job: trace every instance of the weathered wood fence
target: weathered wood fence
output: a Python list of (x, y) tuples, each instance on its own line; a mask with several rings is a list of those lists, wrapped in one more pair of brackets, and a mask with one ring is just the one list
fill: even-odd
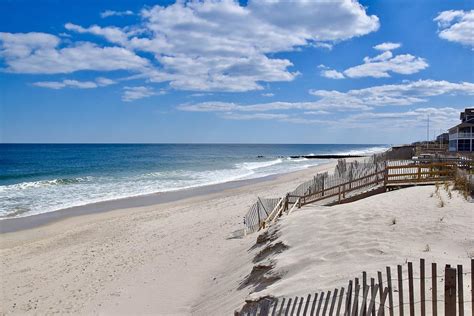
[(245, 230), (247, 234), (266, 227), (284, 214), (307, 204), (319, 202), (323, 205), (331, 205), (353, 201), (371, 195), (384, 192), (389, 188), (394, 187), (424, 184), (431, 184), (453, 180), (456, 174), (457, 164), (452, 162), (438, 162), (426, 164), (421, 164), (410, 161), (377, 161), (367, 163), (361, 163), (339, 164), (336, 168), (336, 173), (332, 175), (325, 173), (316, 175), (312, 180), (304, 182), (293, 191), (288, 193), (285, 197), (272, 199), (259, 199), (250, 209), (245, 218)]
[(474, 285), (473, 271), (474, 267), (474, 259), (470, 263), (470, 271), (466, 272), (461, 265), (454, 266), (446, 265), (443, 272), (439, 273), (437, 263), (431, 263), (431, 268), (426, 270), (425, 259), (420, 259), (418, 274), (414, 270), (412, 262), (408, 262), (406, 272), (402, 265), (398, 265), (396, 271), (392, 271), (390, 267), (386, 267), (385, 277), (383, 271), (378, 271), (376, 276), (368, 279), (366, 272), (362, 272), (362, 278), (356, 278), (348, 282), (348, 286), (335, 289), (327, 292), (311, 293), (305, 296), (290, 298), (265, 297), (256, 302), (247, 302), (241, 310), (235, 312), (235, 316), (259, 315), (264, 316), (269, 315), (276, 316), (287, 315), (317, 316), (336, 315), (353, 316), (357, 315), (364, 316), (376, 315), (380, 316), (429, 315), (464, 316), (467, 309), (474, 315), (474, 295), (472, 289)]

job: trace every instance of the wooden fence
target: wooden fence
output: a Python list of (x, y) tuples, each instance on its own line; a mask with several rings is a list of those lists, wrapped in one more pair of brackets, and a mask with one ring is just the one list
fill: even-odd
[[(362, 278), (357, 278), (349, 281), (347, 287), (336, 288), (332, 291), (313, 293), (301, 297), (289, 298), (282, 297), (278, 298), (268, 296), (256, 302), (247, 302), (241, 310), (235, 312), (235, 316), (258, 315), (264, 316), (269, 315), (275, 316), (288, 315), (317, 316), (336, 315), (353, 316), (357, 315), (364, 316), (376, 315), (380, 316), (429, 315), (463, 316), (466, 309), (471, 311), (474, 316), (474, 295), (472, 289), (474, 285), (473, 273), (474, 269), (474, 260), (471, 258), (471, 271), (465, 272), (462, 265), (453, 266), (445, 265), (444, 272), (438, 273), (436, 262), (431, 264), (430, 275), (426, 268), (424, 259), (420, 259), (418, 276), (416, 278), (412, 262), (408, 262), (406, 274), (404, 274), (402, 265), (398, 265), (396, 271), (392, 272), (391, 267), (386, 267), (385, 277), (382, 271), (378, 271), (376, 276), (369, 280), (366, 272), (362, 272)], [(392, 277), (396, 274), (396, 278)]]
[[(311, 180), (303, 183), (284, 197), (279, 199), (260, 199), (251, 208), (245, 218), (245, 233), (253, 232), (266, 227), (284, 214), (309, 203), (320, 202), (324, 205), (332, 205), (351, 201), (377, 193), (385, 192), (387, 188), (423, 184), (433, 184), (454, 179), (458, 165), (452, 162), (418, 163), (411, 161), (388, 161), (380, 162), (376, 161), (371, 163), (350, 163), (348, 168), (342, 165), (340, 173), (328, 176), (327, 173), (317, 175)], [(262, 200), (269, 201), (263, 208)]]

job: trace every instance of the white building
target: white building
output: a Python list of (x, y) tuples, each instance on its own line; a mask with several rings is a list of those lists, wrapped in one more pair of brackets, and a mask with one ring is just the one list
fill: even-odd
[(449, 129), (449, 151), (472, 152), (474, 151), (474, 108), (468, 108), (460, 114), (461, 123)]

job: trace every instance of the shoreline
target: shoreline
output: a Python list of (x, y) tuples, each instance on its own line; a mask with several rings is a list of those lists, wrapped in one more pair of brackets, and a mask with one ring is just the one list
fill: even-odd
[(310, 179), (317, 173), (335, 170), (336, 160), (310, 168), (270, 177), (216, 186), (214, 192), (157, 204), (92, 213), (81, 216), (71, 216), (34, 228), (2, 234), (0, 240), (0, 268), (3, 287), (3, 294), (0, 314), (48, 313), (99, 314), (148, 314), (209, 315), (205, 306), (209, 301), (208, 295), (219, 289), (218, 296), (225, 295), (225, 301), (218, 307), (214, 306), (212, 310), (233, 310), (249, 293), (247, 289), (238, 290), (241, 278), (240, 259), (251, 260), (248, 250), (255, 242), (256, 234), (240, 239), (230, 238), (232, 232), (242, 227), (242, 219), (257, 197), (278, 197), (293, 189), (302, 182)]
[(323, 163), (319, 165), (296, 171), (269, 175), (256, 178), (229, 181), (220, 183), (200, 186), (196, 187), (164, 192), (159, 192), (140, 195), (96, 202), (61, 209), (43, 213), (29, 215), (21, 217), (7, 218), (0, 220), (0, 235), (35, 228), (53, 223), (67, 218), (124, 209), (150, 206), (160, 204), (177, 201), (198, 196), (202, 196), (248, 185), (273, 180), (284, 175), (324, 165), (327, 163)]

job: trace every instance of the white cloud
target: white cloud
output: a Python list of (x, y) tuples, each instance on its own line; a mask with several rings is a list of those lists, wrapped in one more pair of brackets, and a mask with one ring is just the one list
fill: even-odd
[(281, 120), (289, 118), (289, 116), (285, 114), (260, 113), (242, 114), (238, 113), (226, 113), (220, 116), (227, 119), (238, 120)]
[(434, 21), (438, 22), (439, 32), (439, 37), (449, 41), (460, 43), (469, 47), (474, 50), (474, 10), (468, 11), (456, 10), (442, 11), (434, 20)]
[(392, 57), (391, 52), (387, 51), (373, 58), (366, 57), (363, 64), (349, 68), (344, 71), (344, 75), (351, 78), (370, 77), (380, 78), (385, 77), (390, 77), (390, 72), (407, 75), (416, 73), (428, 67), (429, 66), (425, 59), (408, 54), (399, 55)]
[(398, 48), (401, 47), (401, 43), (384, 42), (384, 43), (379, 44), (373, 47), (374, 49), (382, 51), (390, 51)]
[(70, 73), (81, 70), (105, 71), (122, 70), (142, 71), (149, 66), (149, 61), (122, 47), (100, 47), (95, 44), (88, 42), (82, 42), (63, 48), (57, 48), (61, 40), (57, 37), (49, 34), (41, 33), (0, 33), (1, 48), (0, 55), (5, 59), (7, 66), (6, 71), (18, 73), (45, 74)]
[(71, 88), (88, 89), (102, 87), (114, 84), (117, 82), (107, 78), (102, 77), (98, 77), (95, 81), (80, 81), (67, 79), (60, 81), (42, 81), (33, 83), (33, 85), (38, 87), (54, 89)]
[(123, 16), (132, 15), (134, 14), (133, 11), (129, 10), (123, 11), (119, 11), (107, 10), (103, 12), (99, 15), (103, 18), (106, 18), (112, 16)]
[(260, 95), (263, 95), (261, 96), (268, 97), (272, 97), (275, 95), (272, 93), (264, 93)]
[(426, 102), (432, 97), (443, 95), (474, 95), (474, 84), (469, 82), (453, 83), (445, 81), (423, 80), (408, 82), (400, 84), (374, 86), (369, 88), (350, 90), (346, 92), (341, 92), (333, 90), (311, 90), (310, 94), (319, 97), (320, 100), (304, 102), (274, 102), (249, 104), (245, 105), (231, 102), (213, 101), (183, 104), (179, 105), (177, 109), (182, 111), (199, 112), (231, 113), (244, 112), (297, 111), (301, 110), (320, 114), (327, 112), (346, 111), (371, 111), (374, 107), (389, 106), (406, 106)]
[(162, 90), (157, 92), (152, 88), (144, 86), (140, 86), (130, 87), (126, 86), (125, 88), (124, 86), (124, 92), (122, 96), (122, 100), (126, 102), (129, 102), (134, 101), (140, 99), (151, 97), (151, 96), (165, 94), (166, 92)]
[(333, 90), (310, 90), (310, 94), (320, 97), (319, 103), (339, 107), (350, 105), (354, 106), (358, 105), (363, 106), (387, 106), (392, 105), (399, 106), (410, 105), (418, 103), (426, 102), (432, 97), (442, 95), (474, 95), (474, 83), (465, 82), (455, 83), (446, 81), (424, 80), (401, 83), (399, 84), (383, 85), (360, 89), (350, 90), (346, 92), (341, 92)]
[[(99, 36), (120, 47), (100, 47), (91, 43), (76, 42), (64, 47), (59, 45), (59, 37), (42, 33), (29, 33), (29, 41), (23, 41), (16, 50), (8, 49), (9, 45), (25, 35), (4, 33), (0, 39), (2, 43), (1, 57), (5, 59), (8, 71), (22, 73), (67, 73), (79, 70), (114, 70), (121, 69), (139, 72), (143, 78), (153, 82), (169, 82), (171, 87), (182, 90), (203, 91), (246, 91), (263, 89), (261, 82), (292, 81), (299, 73), (290, 70), (293, 64), (287, 59), (274, 57), (274, 53), (295, 50), (305, 46), (330, 47), (340, 41), (367, 34), (378, 29), (379, 21), (375, 15), (367, 15), (365, 8), (353, 0), (317, 1), (298, 1), (290, 3), (285, 0), (263, 1), (251, 0), (244, 6), (235, 1), (218, 1), (178, 1), (172, 5), (147, 7), (140, 12), (142, 23), (124, 27), (92, 25), (88, 27), (67, 23), (64, 28), (77, 33), (87, 33)], [(105, 11), (101, 16), (130, 15), (134, 12)], [(134, 53), (152, 53), (153, 59), (141, 57)], [(31, 34), (40, 34), (47, 39), (47, 46), (43, 48), (43, 40)], [(36, 45), (40, 45), (39, 49), (31, 47)]]
[(318, 68), (322, 68), (321, 76), (332, 79), (355, 78), (365, 77), (384, 78), (390, 77), (390, 73), (395, 73), (407, 75), (416, 73), (428, 67), (429, 66), (425, 59), (408, 54), (396, 55), (395, 57), (390, 50), (402, 46), (398, 43), (383, 43), (373, 47), (384, 52), (374, 57), (366, 57), (363, 59), (364, 63), (347, 69), (342, 72), (331, 69), (321, 64)]
[(111, 79), (102, 77), (98, 77), (97, 79), (96, 77), (96, 81), (99, 86), (107, 86), (112, 85), (117, 83), (117, 82)]
[(463, 110), (462, 108), (444, 107), (426, 107), (424, 108), (418, 108), (411, 110), (399, 112), (381, 112), (377, 113), (373, 112), (367, 112), (358, 114), (354, 114), (340, 120), (339, 124), (344, 124), (345, 126), (355, 128), (359, 127), (364, 128), (381, 128), (404, 129), (408, 128), (412, 129), (417, 128), (426, 128), (428, 114), (429, 115), (430, 123), (433, 129), (439, 129), (446, 130), (459, 122), (459, 113)]
[(259, 112), (273, 111), (294, 110), (368, 110), (370, 108), (362, 104), (350, 104), (348, 103), (337, 107), (332, 104), (317, 101), (309, 102), (285, 102), (277, 101), (279, 102), (260, 103), (245, 105), (238, 104), (230, 102), (210, 101), (208, 102), (204, 102), (192, 104), (183, 104), (178, 106), (177, 108), (183, 111), (198, 112)]
[(126, 45), (129, 37), (126, 32), (121, 29), (117, 27), (105, 27), (105, 28), (95, 25), (85, 28), (81, 26), (70, 23), (65, 23), (65, 27), (67, 30), (79, 33), (88, 33), (100, 36), (102, 36), (108, 40), (109, 42), (124, 45)]
[(321, 76), (332, 79), (343, 79), (345, 78), (344, 74), (341, 73), (335, 70), (331, 69), (329, 70), (322, 70), (321, 72)]

